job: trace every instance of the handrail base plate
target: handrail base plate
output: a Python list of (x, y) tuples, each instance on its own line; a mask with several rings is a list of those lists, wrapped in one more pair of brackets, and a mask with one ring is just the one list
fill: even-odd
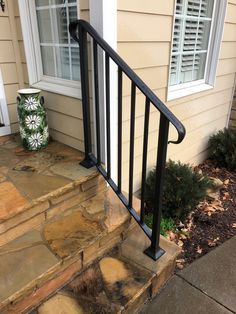
[(165, 251), (162, 249), (160, 247), (156, 253), (155, 251), (151, 246), (147, 248), (144, 252), (147, 256), (151, 257), (154, 261), (157, 261), (161, 256), (165, 254)]
[(84, 160), (80, 162), (80, 165), (87, 169), (89, 169), (95, 166), (95, 165), (90, 159), (86, 159), (86, 157)]

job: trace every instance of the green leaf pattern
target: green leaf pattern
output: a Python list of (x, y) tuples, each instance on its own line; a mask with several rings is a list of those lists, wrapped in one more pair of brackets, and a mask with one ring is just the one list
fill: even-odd
[(31, 150), (38, 150), (47, 146), (49, 139), (49, 134), (47, 121), (46, 116), (46, 111), (44, 107), (41, 103), (39, 93), (33, 94), (20, 94), (21, 98), (18, 98), (18, 104), (17, 109), (20, 127), (20, 133), (22, 140), (23, 145), (26, 149)]

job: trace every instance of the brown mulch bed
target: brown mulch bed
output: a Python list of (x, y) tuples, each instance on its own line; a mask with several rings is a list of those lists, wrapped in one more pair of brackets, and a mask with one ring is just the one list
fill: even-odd
[(219, 179), (223, 182), (223, 185), (219, 192), (219, 196), (214, 199), (207, 199), (201, 203), (200, 203), (198, 207), (179, 229), (178, 234), (169, 234), (169, 238), (174, 241), (180, 246), (182, 247), (182, 252), (177, 262), (177, 268), (181, 269), (198, 258), (207, 253), (227, 240), (236, 234), (236, 171), (228, 171), (223, 168), (217, 168), (209, 159), (197, 167), (204, 174)]

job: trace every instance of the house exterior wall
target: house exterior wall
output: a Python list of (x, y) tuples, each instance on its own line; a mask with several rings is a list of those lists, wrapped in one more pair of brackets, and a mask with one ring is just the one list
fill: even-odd
[[(200, 163), (207, 155), (207, 140), (211, 134), (227, 125), (235, 80), (236, 64), (236, 0), (228, 0), (226, 19), (215, 85), (212, 89), (167, 102), (167, 94), (173, 21), (175, 1), (171, 0), (160, 1), (150, 0), (145, 2), (141, 0), (117, 0), (118, 52), (124, 59), (158, 96), (177, 116), (185, 125), (187, 134), (183, 143), (179, 145), (169, 145), (168, 156), (173, 159), (191, 163)], [(16, 133), (18, 129), (15, 98), (17, 89), (29, 86), (22, 33), (21, 29), (19, 12), (16, 0), (6, 0), (6, 13), (0, 12), (0, 38), (1, 42), (0, 59), (1, 68), (3, 72), (4, 84), (10, 116), (12, 131)], [(82, 107), (81, 100), (49, 92), (43, 91), (45, 98), (51, 135), (55, 139), (83, 151), (83, 134)], [(137, 93), (137, 100), (135, 154), (135, 188), (138, 187), (141, 175), (142, 136), (144, 119), (144, 97)], [(124, 134), (123, 141), (123, 172), (125, 179), (124, 186), (128, 185), (127, 181), (129, 150), (129, 128), (130, 86), (128, 80), (124, 78), (123, 95), (124, 110), (123, 119)], [(150, 168), (155, 164), (157, 140), (158, 134), (158, 113), (152, 109), (150, 121), (149, 155), (148, 164)], [(79, 0), (80, 17), (89, 21), (89, 0)], [(177, 137), (175, 131), (170, 129), (170, 139)]]
[(18, 11), (14, 0), (5, 1), (6, 6), (5, 8), (5, 12), (0, 11), (0, 67), (2, 72), (4, 87), (10, 122), (11, 130), (14, 134), (18, 129), (16, 107), (16, 102), (17, 90), (23, 87), (24, 83), (22, 63), (22, 57), (23, 59), (20, 43), (18, 39), (20, 35), (18, 15)]
[[(0, 38), (1, 42), (0, 57), (0, 63), (3, 75), (4, 84), (11, 124), (11, 129), (13, 133), (18, 131), (19, 127), (17, 121), (16, 103), (17, 89), (29, 86), (28, 72), (25, 55), (23, 38), (21, 28), (20, 17), (18, 5), (18, 1), (14, 0), (6, 0), (6, 12), (4, 13), (0, 12)], [(50, 133), (53, 138), (78, 149), (83, 151), (83, 132), (82, 109), (82, 104), (80, 99), (65, 96), (49, 92), (42, 91), (42, 94), (45, 98), (45, 105), (47, 109), (48, 119), (50, 129)], [(87, 20), (89, 19), (89, 5), (88, 0), (80, 0), (80, 17)]]
[[(228, 0), (227, 11), (221, 47), (216, 80), (214, 88), (171, 101), (167, 101), (168, 76), (170, 61), (173, 21), (175, 4), (174, 0), (157, 1), (153, 0), (148, 1), (134, 0), (118, 0), (118, 52), (124, 59), (181, 121), (185, 125), (187, 134), (183, 143), (176, 145), (170, 144), (168, 148), (168, 157), (177, 160), (194, 164), (202, 162), (207, 156), (207, 143), (210, 135), (227, 125), (230, 111), (236, 71), (236, 0)], [(143, 116), (144, 98), (137, 96), (138, 113), (139, 117), (137, 121), (135, 155), (136, 159), (135, 168), (136, 175), (135, 180), (136, 188), (141, 177), (142, 132)], [(157, 143), (158, 130), (158, 115), (155, 111), (151, 113), (149, 149), (149, 167), (155, 165), (156, 152), (155, 147)], [(128, 143), (128, 137), (124, 137), (123, 141), (125, 148), (123, 155), (124, 161), (124, 176), (127, 172), (129, 150)], [(125, 95), (122, 100), (128, 105), (130, 101), (130, 85), (126, 82), (124, 87)], [(125, 134), (129, 134), (129, 111), (124, 113), (124, 121)], [(171, 128), (170, 133), (170, 139), (176, 138), (176, 133)]]

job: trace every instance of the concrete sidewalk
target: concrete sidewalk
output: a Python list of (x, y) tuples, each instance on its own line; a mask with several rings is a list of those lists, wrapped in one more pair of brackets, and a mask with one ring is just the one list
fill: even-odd
[(236, 237), (233, 237), (219, 247), (190, 265), (190, 266), (174, 275), (165, 287), (156, 298), (143, 309), (142, 313), (154, 314), (225, 314), (236, 313)]

